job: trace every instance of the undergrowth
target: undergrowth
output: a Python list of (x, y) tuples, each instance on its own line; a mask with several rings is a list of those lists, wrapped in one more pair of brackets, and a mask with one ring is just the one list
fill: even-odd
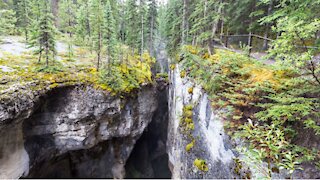
[(223, 50), (216, 50), (215, 55), (209, 55), (206, 50), (190, 46), (186, 46), (182, 48), (180, 56), (175, 59), (182, 65), (181, 77), (187, 76), (196, 80), (209, 95), (214, 108), (220, 108), (227, 109), (229, 113), (226, 117), (229, 121), (227, 128), (230, 134), (236, 137), (244, 139), (249, 145), (249, 149), (256, 153), (251, 153), (252, 156), (256, 155), (256, 159), (261, 159), (268, 162), (269, 171), (265, 176), (271, 176), (272, 165), (279, 169), (283, 168), (288, 170), (291, 174), (298, 169), (301, 163), (307, 161), (317, 162), (320, 158), (320, 152), (310, 147), (303, 147), (294, 143), (296, 138), (299, 134), (296, 128), (302, 125), (307, 129), (317, 135), (320, 135), (320, 128), (319, 124), (320, 114), (320, 89), (312, 84), (308, 83), (308, 79), (302, 76), (298, 70), (287, 66), (270, 66), (249, 58), (246, 56)]
[(149, 54), (144, 53), (141, 59), (139, 55), (130, 56), (132, 55), (122, 56), (126, 57), (120, 61), (118, 60), (110, 66), (105, 65), (98, 72), (93, 61), (86, 61), (82, 59), (77, 61), (70, 61), (67, 59), (58, 60), (51, 62), (48, 67), (44, 62), (38, 63), (37, 57), (31, 54), (26, 53), (18, 56), (4, 53), (4, 56), (0, 58), (0, 66), (4, 66), (10, 68), (11, 71), (5, 72), (0, 69), (0, 90), (3, 90), (2, 94), (11, 87), (15, 85), (18, 86), (31, 82), (35, 82), (34, 90), (40, 90), (47, 87), (52, 88), (62, 85), (69, 85), (82, 84), (91, 85), (96, 88), (104, 90), (113, 94), (122, 94), (129, 93), (135, 89), (137, 89), (146, 84), (152, 83), (152, 78), (151, 67), (155, 61)]

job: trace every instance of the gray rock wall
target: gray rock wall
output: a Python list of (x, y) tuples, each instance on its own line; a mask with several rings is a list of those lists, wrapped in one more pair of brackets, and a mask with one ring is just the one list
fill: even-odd
[[(213, 179), (225, 178), (230, 179), (238, 176), (234, 173), (234, 160), (235, 154), (232, 150), (232, 145), (224, 131), (222, 118), (219, 114), (224, 112), (212, 111), (211, 104), (206, 94), (200, 87), (196, 85), (188, 78), (181, 78), (180, 75), (179, 66), (176, 66), (175, 70), (170, 72), (170, 78), (171, 82), (169, 92), (169, 121), (167, 149), (173, 178), (215, 178)], [(194, 147), (188, 152), (186, 151), (186, 147), (191, 141), (190, 137), (183, 132), (180, 125), (180, 121), (183, 111), (183, 107), (192, 104), (193, 108), (193, 116), (194, 128), (192, 135), (195, 139)], [(194, 164), (194, 159), (204, 159), (208, 167), (208, 171), (200, 171)], [(189, 94), (188, 90), (193, 86), (193, 92)]]
[[(124, 165), (135, 143), (152, 119), (153, 114), (157, 107), (157, 101), (155, 97), (155, 91), (153, 87), (143, 87), (135, 96), (121, 99), (117, 97), (113, 97), (91, 87), (83, 87), (77, 86), (73, 87), (56, 88), (50, 91), (46, 91), (40, 92), (36, 95), (25, 94), (10, 103), (6, 101), (0, 104), (0, 108), (2, 112), (0, 115), (0, 136), (0, 178), (39, 177), (54, 176), (54, 172), (40, 173), (39, 168), (50, 169), (50, 162), (58, 164), (62, 167), (69, 164), (72, 172), (64, 176), (81, 177), (89, 177), (120, 178), (124, 177)], [(64, 162), (66, 160), (60, 157), (67, 157), (68, 163)]]

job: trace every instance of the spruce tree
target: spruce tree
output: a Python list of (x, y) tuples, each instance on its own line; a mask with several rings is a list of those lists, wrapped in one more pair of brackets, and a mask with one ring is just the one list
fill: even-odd
[(91, 12), (90, 17), (90, 23), (92, 24), (91, 28), (92, 34), (92, 47), (95, 52), (96, 52), (97, 56), (97, 70), (99, 70), (101, 62), (103, 46), (103, 27), (105, 22), (104, 21), (104, 8), (101, 0), (92, 0), (88, 3), (90, 3), (90, 8)]
[(144, 50), (145, 44), (145, 39), (147, 27), (146, 24), (146, 17), (147, 9), (146, 5), (145, 0), (140, 0), (139, 2), (139, 6), (138, 10), (140, 22), (139, 26), (140, 28), (140, 39), (138, 39), (138, 43), (140, 50), (141, 62), (142, 60), (142, 55)]
[(59, 17), (60, 21), (59, 22), (60, 29), (65, 33), (66, 33), (69, 35), (68, 44), (68, 54), (69, 60), (72, 59), (73, 54), (72, 39), (75, 29), (75, 18), (76, 14), (75, 9), (75, 5), (72, 0), (62, 0), (61, 2), (60, 0)]
[(137, 0), (129, 0), (125, 3), (127, 3), (126, 8), (126, 23), (127, 21), (126, 36), (127, 36), (126, 41), (127, 45), (132, 48), (132, 54), (134, 53), (134, 49), (137, 48), (138, 50), (139, 46), (138, 47), (139, 43), (140, 36), (139, 38), (140, 33), (140, 29), (141, 29), (140, 25), (141, 19), (139, 18)]
[(88, 2), (88, 0), (81, 0), (79, 3), (77, 12), (76, 13), (76, 25), (75, 29), (77, 40), (81, 42), (81, 44), (87, 43), (89, 39), (91, 36), (90, 20), (90, 16), (89, 12), (90, 10)]
[(182, 12), (182, 9), (183, 5), (181, 0), (172, 0), (168, 2), (165, 19), (167, 20), (166, 26), (165, 31), (166, 29), (166, 36), (168, 39), (168, 44), (167, 46), (169, 54), (171, 54), (172, 55), (181, 42), (181, 37), (182, 31), (181, 33), (182, 20), (181, 16)]
[(114, 63), (115, 59), (117, 56), (117, 39), (116, 41), (117, 36), (116, 23), (114, 17), (114, 16), (110, 2), (110, 0), (107, 0), (105, 7), (104, 16), (104, 22), (103, 26), (104, 32), (103, 31), (104, 37), (104, 43), (106, 47), (107, 53), (107, 60), (109, 71), (110, 72), (111, 65)]
[(18, 11), (19, 11), (18, 15), (19, 28), (20, 26), (23, 30), (25, 36), (26, 42), (28, 42), (29, 30), (31, 22), (31, 1), (25, 0), (20, 0), (18, 3)]
[(39, 56), (38, 62), (40, 62), (42, 58), (42, 54), (44, 53), (44, 57), (46, 61), (46, 65), (48, 68), (49, 64), (49, 60), (51, 56), (52, 58), (50, 59), (54, 60), (56, 53), (56, 48), (55, 46), (56, 42), (55, 37), (57, 33), (57, 31), (54, 25), (54, 18), (52, 14), (50, 9), (50, 5), (48, 0), (45, 0), (37, 4), (39, 9), (40, 14), (39, 18), (35, 19), (33, 24), (34, 28), (32, 29), (29, 47), (37, 47), (36, 54), (40, 55)]
[(156, 0), (149, 0), (148, 9), (147, 21), (148, 31), (147, 30), (148, 37), (149, 51), (151, 55), (154, 55), (154, 49), (153, 44), (154, 46), (154, 40), (157, 27), (157, 14), (158, 16), (157, 9), (157, 5)]
[(216, 32), (219, 21), (221, 18), (223, 3), (220, 2), (222, 1), (210, 1), (206, 0), (204, 1), (200, 1), (196, 2), (194, 11), (192, 13), (190, 17), (192, 24), (190, 33), (194, 35), (194, 41), (198, 42), (203, 46), (207, 46), (209, 52), (212, 53), (212, 49), (211, 45)]
[(0, 10), (0, 35), (11, 35), (15, 33), (15, 25), (17, 20), (16, 19), (15, 15), (15, 11), (14, 11), (10, 9), (2, 9), (4, 10)]

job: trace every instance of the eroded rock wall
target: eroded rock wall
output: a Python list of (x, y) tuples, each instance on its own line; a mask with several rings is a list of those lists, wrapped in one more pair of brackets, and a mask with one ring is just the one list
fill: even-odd
[(157, 107), (157, 101), (155, 97), (155, 89), (152, 87), (144, 87), (133, 97), (122, 98), (112, 96), (88, 86), (69, 87), (57, 88), (47, 92), (40, 93), (35, 96), (29, 96), (21, 95), (23, 99), (17, 97), (16, 101), (12, 103), (0, 103), (0, 109), (4, 111), (1, 113), (0, 142), (0, 178), (36, 177), (59, 177), (56, 172), (52, 172), (40, 173), (39, 168), (49, 169), (50, 164), (57, 164), (63, 167), (69, 164), (70, 172), (65, 174), (66, 177), (109, 178), (120, 178), (124, 177), (124, 166), (136, 141), (150, 122)]
[[(179, 64), (175, 69), (170, 72), (170, 78), (171, 82), (169, 92), (169, 121), (167, 149), (173, 178), (200, 178), (229, 179), (237, 177), (239, 176), (234, 173), (234, 160), (235, 154), (232, 149), (232, 145), (228, 137), (224, 131), (223, 125), (223, 121), (220, 114), (225, 112), (214, 111), (211, 107), (211, 104), (205, 92), (200, 87), (196, 85), (188, 78), (180, 78)], [(193, 117), (194, 129), (191, 135), (194, 137), (195, 141), (194, 145), (188, 153), (185, 147), (191, 142), (191, 138), (180, 128), (180, 122), (183, 111), (183, 107), (189, 105), (193, 105)], [(203, 160), (207, 163), (208, 171), (202, 171), (194, 165), (194, 160), (198, 158)], [(193, 93), (189, 92), (189, 88), (193, 88)]]

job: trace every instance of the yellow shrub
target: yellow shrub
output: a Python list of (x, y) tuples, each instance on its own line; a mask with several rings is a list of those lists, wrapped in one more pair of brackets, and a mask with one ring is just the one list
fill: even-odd
[(190, 152), (190, 150), (194, 147), (195, 141), (196, 140), (192, 140), (192, 142), (190, 142), (190, 143), (186, 145), (186, 151), (189, 152)]
[(204, 171), (208, 171), (208, 167), (205, 160), (196, 158), (194, 161), (194, 164), (199, 170)]
[(181, 71), (180, 73), (180, 77), (183, 78), (186, 76), (186, 71)]

